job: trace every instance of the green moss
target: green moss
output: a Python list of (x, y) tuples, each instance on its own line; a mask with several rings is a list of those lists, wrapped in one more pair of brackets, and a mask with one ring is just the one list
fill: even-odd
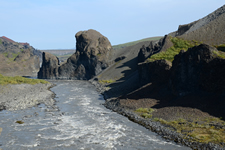
[(12, 54), (12, 58), (7, 58), (11, 61), (15, 61), (14, 60), (20, 53), (21, 52), (17, 53), (13, 53), (5, 52), (2, 54), (6, 57), (8, 57), (9, 54)]
[(0, 38), (0, 45), (2, 45), (2, 40)]
[(115, 80), (111, 79), (107, 80), (100, 80), (99, 82), (103, 84), (108, 84), (116, 82)]
[(170, 37), (170, 39), (173, 44), (173, 46), (169, 48), (164, 52), (161, 52), (151, 56), (151, 57), (147, 60), (151, 62), (157, 60), (165, 59), (172, 62), (174, 59), (175, 55), (179, 54), (180, 51), (183, 50), (187, 51), (189, 47), (190, 48), (200, 44), (200, 42), (194, 41), (190, 41), (184, 40), (180, 38), (174, 37)]
[(154, 118), (153, 121), (157, 121), (163, 124), (165, 124), (171, 126), (179, 133), (181, 133), (187, 137), (192, 137), (192, 141), (202, 142), (203, 143), (207, 143), (211, 142), (213, 143), (220, 144), (225, 142), (225, 129), (223, 128), (215, 128), (215, 126), (211, 125), (213, 120), (214, 125), (215, 124), (224, 124), (224, 121), (223, 121), (218, 118), (207, 118), (203, 120), (201, 120), (190, 122), (184, 119), (180, 119), (171, 121), (167, 121), (160, 118)]
[(221, 51), (225, 52), (225, 44), (222, 44), (218, 46), (214, 46), (220, 51)]
[(40, 83), (44, 84), (49, 83), (48, 81), (37, 79), (30, 79), (19, 76), (13, 77), (4, 76), (0, 74), (0, 85), (15, 84), (23, 84), (21, 83), (30, 84), (36, 84)]
[(154, 111), (154, 109), (150, 108), (139, 108), (135, 110), (136, 113), (145, 118), (152, 118), (152, 114)]
[(219, 51), (213, 51), (213, 52), (216, 56), (220, 58), (225, 59), (225, 52)]

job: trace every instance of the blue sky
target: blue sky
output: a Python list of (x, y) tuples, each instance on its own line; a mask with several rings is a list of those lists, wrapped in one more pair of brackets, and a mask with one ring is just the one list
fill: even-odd
[(115, 45), (154, 36), (162, 36), (176, 30), (180, 24), (185, 24), (199, 19), (207, 15), (215, 10), (225, 4), (223, 0), (131, 0), (113, 0), (109, 1), (103, 0), (18, 0), (0, 0), (0, 30), (1, 28), (0, 36), (6, 36), (18, 42), (27, 42), (35, 48), (38, 49), (69, 49), (75, 47), (75, 35), (78, 31), (92, 29), (97, 30), (109, 39), (112, 45)]

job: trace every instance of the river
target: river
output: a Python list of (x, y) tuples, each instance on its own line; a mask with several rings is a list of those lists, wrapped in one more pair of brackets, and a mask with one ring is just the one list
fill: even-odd
[[(103, 105), (104, 101), (103, 96), (98, 93), (95, 89), (95, 87), (88, 82), (84, 81), (50, 81), (57, 85), (51, 89), (56, 95), (56, 103), (55, 107), (48, 107), (42, 104), (32, 108), (16, 111), (9, 111), (5, 110), (0, 112), (0, 126), (3, 130), (0, 136), (0, 149), (21, 150), (33, 149), (50, 150), (172, 150), (186, 150), (191, 148), (182, 146), (170, 141), (167, 141), (156, 134), (135, 123), (132, 122), (125, 117), (105, 108)], [(24, 122), (22, 125), (15, 122), (19, 120)]]

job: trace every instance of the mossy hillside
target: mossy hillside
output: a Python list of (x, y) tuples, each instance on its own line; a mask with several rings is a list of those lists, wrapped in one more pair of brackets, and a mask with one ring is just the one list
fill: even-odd
[(110, 84), (116, 82), (116, 80), (110, 79), (108, 80), (100, 80), (99, 83), (104, 84)]
[(190, 121), (191, 120), (186, 120), (182, 118), (175, 120), (169, 121), (159, 118), (153, 118), (152, 114), (155, 110), (151, 108), (139, 108), (134, 111), (143, 118), (150, 118), (154, 121), (159, 122), (174, 130), (179, 133), (183, 134), (186, 138), (191, 140), (192, 141), (200, 142), (204, 143), (208, 143), (210, 142), (218, 144), (225, 143), (225, 121), (222, 120), (218, 118), (212, 117), (205, 118), (201, 118)]
[(2, 40), (0, 38), (0, 45), (2, 45)]
[(21, 83), (30, 84), (38, 84), (40, 83), (45, 84), (49, 83), (48, 81), (37, 79), (30, 79), (19, 76), (14, 77), (4, 76), (0, 74), (0, 85), (15, 84), (23, 84)]
[(174, 37), (170, 37), (170, 39), (173, 44), (174, 45), (166, 50), (167, 51), (161, 52), (151, 56), (147, 61), (151, 61), (150, 62), (157, 60), (165, 59), (171, 62), (174, 60), (175, 55), (179, 54), (180, 51), (183, 50), (187, 51), (189, 47), (190, 48), (196, 46), (202, 43), (192, 40), (194, 41), (190, 41), (184, 40), (180, 38)]
[[(180, 38), (174, 37), (170, 37), (170, 39), (173, 44), (174, 45), (166, 50), (167, 51), (161, 52), (151, 56), (147, 61), (154, 62), (152, 61), (164, 59), (170, 61), (171, 63), (174, 59), (175, 55), (179, 54), (181, 50), (187, 51), (188, 49), (199, 45), (203, 43), (194, 40), (190, 41), (184, 40)], [(216, 51), (213, 52), (216, 56), (221, 58), (225, 59), (225, 44), (221, 44), (223, 45), (215, 46), (218, 50), (218, 52)]]
[(152, 118), (152, 114), (154, 111), (154, 109), (150, 108), (139, 108), (135, 110), (136, 113), (145, 118)]
[(155, 118), (152, 120), (157, 121), (158, 121), (163, 124), (171, 126), (179, 133), (181, 133), (187, 137), (192, 137), (192, 141), (195, 141), (205, 143), (209, 143), (209, 142), (218, 144), (225, 143), (225, 122), (217, 118), (208, 118), (200, 120), (196, 120), (191, 122), (184, 119), (180, 119), (171, 121), (167, 121), (162, 119)]

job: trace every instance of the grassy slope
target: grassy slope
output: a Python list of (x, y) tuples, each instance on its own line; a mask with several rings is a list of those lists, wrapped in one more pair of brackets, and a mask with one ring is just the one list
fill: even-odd
[(0, 74), (0, 85), (15, 84), (20, 84), (24, 83), (29, 84), (36, 84), (40, 83), (45, 84), (50, 82), (44, 81), (46, 80), (34, 79), (30, 79), (18, 76), (14, 77), (12, 77), (4, 76)]
[(114, 50), (115, 49), (119, 49), (134, 45), (140, 42), (147, 41), (149, 41), (158, 40), (162, 38), (161, 36), (159, 37), (152, 37), (139, 40), (135, 41), (122, 44), (112, 46)]
[[(151, 62), (157, 60), (165, 59), (172, 62), (175, 56), (175, 55), (180, 54), (178, 53), (182, 50), (187, 51), (189, 47), (190, 48), (196, 46), (202, 43), (197, 41), (191, 40), (193, 41), (184, 40), (180, 38), (174, 37), (170, 37), (171, 40), (174, 45), (175, 46), (170, 47), (170, 48), (163, 52), (161, 52), (151, 56), (151, 57), (147, 60)], [(225, 46), (223, 45), (218, 45), (220, 46), (215, 46), (219, 51), (214, 53), (219, 57), (224, 58), (225, 58), (225, 53), (223, 52), (221, 51), (223, 51)]]

